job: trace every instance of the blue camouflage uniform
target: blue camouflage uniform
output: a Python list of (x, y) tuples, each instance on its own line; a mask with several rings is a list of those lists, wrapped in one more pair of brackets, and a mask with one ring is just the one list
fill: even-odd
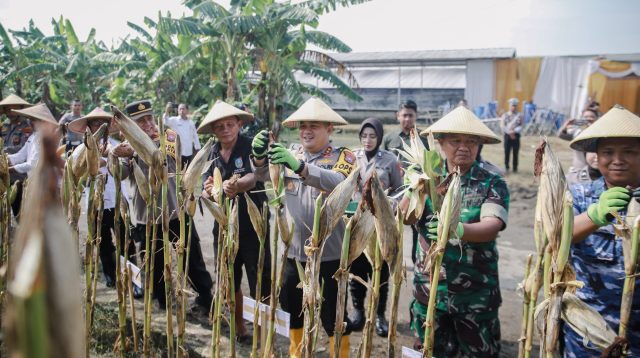
[[(625, 274), (622, 238), (615, 236), (613, 225), (607, 225), (600, 228), (579, 243), (572, 245), (570, 257), (578, 280), (583, 282), (585, 286), (577, 291), (576, 296), (599, 312), (614, 331), (618, 332), (621, 299)], [(575, 184), (570, 187), (574, 200), (574, 216), (586, 212), (590, 204), (598, 202), (599, 197), (607, 188), (602, 177), (591, 182)], [(567, 325), (563, 327), (565, 349), (564, 356), (570, 358), (576, 358), (600, 356), (600, 351), (591, 345), (585, 348), (582, 338)], [(630, 352), (629, 357), (640, 357), (640, 293), (636, 290), (634, 295), (627, 336), (630, 346)], [(640, 283), (640, 277), (636, 281), (636, 288)], [(621, 217), (625, 216), (627, 212), (621, 212)]]

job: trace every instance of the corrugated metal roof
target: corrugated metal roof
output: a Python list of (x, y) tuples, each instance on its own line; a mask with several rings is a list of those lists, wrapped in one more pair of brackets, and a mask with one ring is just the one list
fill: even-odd
[(516, 53), (515, 48), (487, 48), (485, 49), (434, 50), (414, 51), (368, 52), (332, 53), (329, 55), (339, 61), (351, 67), (358, 66), (398, 66), (399, 64), (412, 66), (427, 64), (440, 64), (444, 65), (455, 64), (464, 65), (467, 60), (476, 59), (502, 59), (515, 57)]
[(605, 55), (604, 57), (609, 60), (613, 61), (626, 62), (640, 62), (640, 53), (635, 53), (637, 54), (619, 54)]
[[(349, 70), (356, 78), (359, 88), (396, 88), (400, 85), (401, 88), (420, 88), (443, 89), (464, 89), (466, 86), (466, 70), (464, 66), (430, 66), (422, 68), (411, 67), (395, 68), (353, 68)], [(299, 71), (295, 76), (299, 81), (315, 85), (321, 88), (333, 88), (329, 83), (322, 81), (316, 81), (316, 79)], [(399, 81), (399, 69), (400, 71), (400, 84)]]

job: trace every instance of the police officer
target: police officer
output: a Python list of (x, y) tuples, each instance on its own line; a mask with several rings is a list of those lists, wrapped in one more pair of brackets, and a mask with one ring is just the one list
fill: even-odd
[[(293, 144), (289, 150), (280, 143), (273, 143), (268, 150), (265, 130), (254, 138), (252, 147), (258, 180), (268, 180), (267, 154), (271, 163), (286, 165), (285, 182), (285, 203), (288, 221), (295, 224), (291, 245), (285, 265), (284, 280), (280, 296), (280, 302), (283, 309), (290, 313), (290, 339), (289, 356), (300, 358), (304, 319), (302, 312), (302, 290), (298, 288), (299, 280), (296, 261), (306, 266), (307, 256), (304, 251), (305, 242), (310, 237), (313, 224), (315, 200), (321, 192), (330, 193), (354, 168), (356, 157), (349, 149), (331, 146), (330, 137), (335, 125), (344, 125), (348, 123), (318, 98), (311, 98), (284, 121), (283, 125), (290, 127), (298, 126), (300, 144)], [(338, 269), (345, 224), (341, 220), (325, 242), (320, 267), (320, 279), (324, 283), (323, 298), (320, 316), (324, 328), (330, 339), (329, 347), (333, 357), (333, 339), (337, 294), (337, 283), (333, 276)], [(342, 339), (339, 357), (348, 357), (349, 349), (349, 324)]]
[[(102, 158), (100, 162), (100, 173), (107, 176), (104, 189), (102, 221), (100, 229), (101, 236), (100, 247), (100, 257), (105, 278), (105, 283), (107, 287), (114, 287), (116, 280), (116, 259), (115, 255), (121, 255), (121, 252), (116, 253), (116, 249), (112, 239), (112, 230), (114, 230), (115, 220), (116, 188), (114, 178), (108, 171), (106, 166), (107, 160), (107, 154), (109, 150), (121, 143), (109, 135), (107, 141), (107, 145), (103, 147)], [(96, 133), (103, 124), (111, 124), (112, 114), (105, 111), (101, 107), (97, 107), (88, 114), (69, 123), (67, 129), (77, 134), (84, 133), (88, 127), (92, 133)], [(134, 242), (130, 240), (126, 256), (129, 261), (136, 262), (136, 252)], [(123, 222), (119, 227), (120, 247), (123, 252), (126, 245), (125, 238), (125, 226)], [(138, 298), (143, 296), (143, 290), (138, 286), (134, 286), (134, 297)], [(110, 135), (117, 133), (117, 129), (110, 125), (108, 130)], [(122, 193), (126, 196), (126, 186), (122, 185)], [(79, 154), (75, 150), (74, 159)]]
[[(146, 204), (139, 191), (135, 181), (135, 177), (131, 174), (130, 159), (135, 160), (144, 174), (148, 176), (149, 166), (138, 157), (129, 143), (123, 142), (113, 148), (112, 153), (117, 157), (122, 158), (123, 169), (122, 178), (129, 182), (129, 188), (132, 199), (131, 216), (131, 223), (136, 226), (131, 235), (138, 241), (143, 241), (147, 222), (147, 215)], [(211, 277), (206, 269), (200, 245), (200, 239), (194, 226), (192, 226), (188, 267), (189, 280), (197, 292), (196, 304), (208, 310), (212, 301), (212, 295), (211, 290), (213, 286)], [(153, 116), (151, 103), (148, 99), (131, 103), (126, 106), (125, 111), (136, 123), (155, 143), (159, 145), (160, 135)], [(157, 301), (160, 309), (166, 309), (165, 286), (163, 276), (164, 262), (162, 230), (157, 230), (156, 245), (154, 269), (153, 275), (154, 285), (153, 295)], [(168, 207), (163, 209), (170, 211), (169, 223), (170, 240), (176, 243), (180, 229), (178, 216), (175, 180), (169, 180), (168, 187)], [(165, 134), (167, 150), (167, 168), (169, 173), (176, 173), (175, 132), (166, 129)], [(156, 207), (156, 217), (160, 216), (159, 203)]]
[[(395, 156), (390, 152), (380, 148), (383, 137), (383, 125), (377, 118), (368, 118), (361, 124), (359, 136), (362, 147), (354, 152), (357, 161), (357, 165), (361, 172), (361, 176), (365, 181), (375, 170), (382, 184), (382, 188), (389, 191), (388, 195), (393, 195), (403, 184), (401, 167)], [(381, 271), (381, 282), (375, 326), (376, 333), (383, 338), (388, 336), (388, 325), (385, 315), (388, 291), (389, 266), (384, 264)], [(365, 306), (366, 287), (355, 280), (351, 280), (349, 286), (355, 313), (352, 319), (353, 330), (361, 330), (365, 323)], [(366, 281), (372, 277), (372, 266), (363, 253), (352, 263), (350, 272)], [(350, 205), (351, 209), (362, 198), (359, 190), (354, 196), (354, 200)]]
[[(213, 186), (213, 171), (215, 167), (220, 170), (223, 182), (223, 191), (226, 196), (237, 200), (239, 220), (239, 246), (234, 263), (234, 272), (236, 303), (236, 316), (237, 339), (241, 342), (248, 337), (243, 317), (242, 293), (241, 286), (243, 265), (247, 274), (251, 297), (255, 299), (257, 281), (259, 246), (259, 238), (252, 225), (243, 193), (247, 193), (259, 209), (267, 199), (264, 189), (264, 183), (256, 180), (251, 165), (251, 139), (239, 133), (243, 122), (252, 121), (254, 117), (249, 113), (236, 108), (222, 101), (218, 101), (207, 115), (198, 129), (198, 134), (214, 134), (219, 141), (212, 148), (209, 159), (213, 160), (213, 164), (203, 176), (204, 182), (203, 197), (209, 197)], [(271, 286), (270, 265), (263, 265), (261, 288), (262, 300), (267, 296)], [(214, 244), (214, 252), (217, 253), (219, 225), (215, 221), (213, 230)], [(270, 262), (270, 245), (265, 245), (264, 262)], [(230, 180), (234, 175), (238, 175), (240, 179)]]
[[(612, 330), (619, 332), (621, 300), (623, 294), (624, 277), (626, 277), (624, 244), (622, 237), (618, 236), (612, 212), (617, 212), (624, 218), (628, 215), (638, 215), (627, 211), (630, 200), (637, 200), (640, 183), (640, 118), (621, 106), (615, 106), (594, 123), (579, 134), (570, 144), (572, 149), (589, 153), (597, 153), (597, 166), (602, 176), (594, 180), (571, 185), (570, 190), (573, 197), (574, 221), (573, 237), (570, 258), (578, 281), (584, 282), (584, 287), (576, 291), (576, 295), (584, 302), (600, 313)], [(602, 355), (599, 349), (591, 344), (585, 344), (583, 339), (568, 325), (563, 325), (564, 339), (564, 357), (590, 357)], [(640, 293), (636, 290), (631, 300), (631, 310), (627, 327), (627, 339), (629, 343), (628, 357), (640, 357)], [(636, 288), (640, 283), (640, 277), (635, 277)]]
[[(15, 94), (11, 94), (0, 102), (0, 114), (5, 114), (8, 120), (3, 121), (2, 126), (1, 133), (4, 145), (4, 151), (9, 154), (13, 154), (19, 151), (25, 144), (32, 134), (33, 130), (29, 120), (20, 116), (12, 111), (14, 109), (21, 109), (33, 106)], [(12, 205), (12, 209), (14, 216), (18, 216), (21, 204), (22, 196), (22, 184), (26, 178), (26, 174), (17, 172), (10, 174), (10, 185), (16, 181), (20, 181), (16, 187), (16, 196)]]
[(505, 180), (497, 174), (480, 167), (475, 159), (480, 144), (495, 144), (500, 142), (499, 138), (465, 107), (457, 107), (421, 134), (432, 133), (438, 140), (442, 151), (445, 155), (447, 171), (458, 166), (461, 177), (461, 204), (460, 221), (456, 227), (455, 237), (451, 238), (445, 247), (439, 284), (436, 292), (430, 292), (430, 275), (428, 255), (432, 240), (437, 240), (437, 219), (431, 216), (430, 204), (426, 206), (418, 227), (421, 233), (416, 250), (416, 264), (414, 270), (414, 298), (411, 304), (411, 327), (419, 339), (414, 347), (419, 349), (424, 338), (424, 324), (430, 294), (435, 294), (435, 339), (434, 356), (498, 357), (500, 350), (500, 326), (498, 311), (501, 301), (498, 272), (498, 255), (496, 243), (497, 234), (507, 226), (509, 194)]

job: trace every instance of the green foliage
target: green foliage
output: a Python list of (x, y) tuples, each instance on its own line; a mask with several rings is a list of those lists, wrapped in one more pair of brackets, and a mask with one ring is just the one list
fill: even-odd
[(145, 17), (142, 24), (127, 22), (127, 26), (136, 32), (136, 37), (127, 37), (115, 46), (108, 47), (95, 39), (96, 31), (92, 28), (84, 42), (78, 37), (71, 21), (62, 17), (52, 20), (53, 36), (47, 36), (31, 22), (22, 30), (7, 30), (0, 23), (0, 94), (14, 92), (32, 102), (45, 102), (58, 117), (67, 109), (71, 99), (79, 98), (88, 109), (112, 102), (119, 106), (140, 98), (151, 98), (156, 104), (156, 112), (161, 112), (168, 101), (189, 103), (197, 116), (202, 116), (216, 99), (224, 99), (231, 103), (243, 102), (254, 105), (253, 111), (263, 118), (278, 119), (282, 107), (300, 105), (306, 95), (313, 95), (328, 100), (328, 96), (319, 88), (296, 81), (295, 73), (303, 72), (329, 83), (345, 96), (354, 100), (361, 99), (353, 89), (357, 84), (348, 69), (325, 53), (307, 49), (311, 45), (326, 51), (349, 52), (349, 46), (330, 34), (316, 30), (320, 15), (336, 8), (365, 2), (361, 0), (311, 0), (294, 3), (271, 0), (233, 0), (229, 9), (211, 0), (185, 0), (184, 5), (193, 11), (193, 15), (176, 18), (158, 11), (157, 18)]

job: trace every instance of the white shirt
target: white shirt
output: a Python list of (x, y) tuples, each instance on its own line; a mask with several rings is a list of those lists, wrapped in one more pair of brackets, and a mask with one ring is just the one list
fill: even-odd
[(190, 119), (182, 119), (178, 116), (165, 118), (165, 125), (167, 126), (177, 133), (180, 139), (181, 147), (181, 156), (192, 156), (194, 147), (197, 150), (201, 149), (201, 145), (198, 136), (194, 122)]
[(28, 175), (36, 166), (39, 158), (40, 144), (40, 134), (36, 131), (33, 135), (29, 137), (22, 148), (16, 153), (8, 155), (9, 161), (10, 163), (18, 173), (25, 173)]

